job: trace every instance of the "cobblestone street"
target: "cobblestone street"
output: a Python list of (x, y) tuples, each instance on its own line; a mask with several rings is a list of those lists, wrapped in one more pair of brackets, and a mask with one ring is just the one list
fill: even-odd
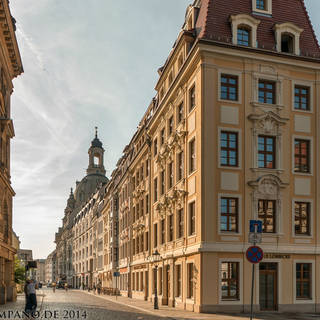
[[(220, 315), (198, 314), (161, 306), (159, 311), (153, 310), (151, 303), (122, 297), (117, 298), (108, 296), (99, 296), (82, 291), (72, 290), (66, 292), (63, 290), (58, 290), (54, 293), (49, 289), (38, 290), (38, 319), (69, 319), (108, 320), (126, 319), (127, 320), (141, 320), (145, 319), (152, 320), (162, 319), (181, 320), (188, 319), (211, 320), (245, 320), (250, 318), (245, 315)], [(24, 295), (19, 295), (17, 302), (0, 306), (0, 319), (18, 319), (22, 318), (22, 312), (24, 308)], [(271, 314), (261, 314), (254, 319), (273, 319), (282, 320), (286, 319), (295, 320), (303, 320), (320, 319), (320, 315), (311, 315), (303, 314), (299, 315), (293, 314), (281, 315), (277, 313)]]

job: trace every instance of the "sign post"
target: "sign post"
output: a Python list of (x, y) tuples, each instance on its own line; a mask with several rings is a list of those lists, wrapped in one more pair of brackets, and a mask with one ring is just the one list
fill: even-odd
[(250, 220), (250, 225), (249, 242), (253, 244), (253, 246), (249, 247), (247, 250), (246, 255), (247, 259), (251, 264), (252, 262), (252, 276), (251, 297), (251, 305), (250, 320), (253, 320), (253, 302), (254, 290), (255, 270), (254, 265), (259, 263), (263, 258), (263, 251), (260, 247), (256, 246), (257, 243), (261, 243), (262, 223), (261, 221), (257, 220)]
[(114, 272), (113, 275), (115, 277), (116, 283), (116, 293), (115, 291), (116, 296), (116, 300), (117, 300), (118, 292), (117, 293), (118, 289), (118, 279), (120, 276), (120, 272)]

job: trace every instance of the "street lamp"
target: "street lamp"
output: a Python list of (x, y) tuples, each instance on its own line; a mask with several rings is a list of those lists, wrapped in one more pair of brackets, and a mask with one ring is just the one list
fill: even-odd
[(161, 259), (160, 253), (159, 253), (157, 249), (152, 255), (151, 258), (151, 260), (154, 264), (155, 262), (155, 271), (156, 269), (155, 276), (155, 284), (154, 282), (155, 288), (154, 307), (154, 309), (159, 309), (158, 303), (157, 288), (157, 274), (158, 264), (157, 264)]

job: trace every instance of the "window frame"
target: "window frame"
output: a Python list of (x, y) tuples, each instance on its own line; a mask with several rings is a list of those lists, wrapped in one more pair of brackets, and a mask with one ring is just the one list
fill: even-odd
[[(293, 261), (293, 292), (294, 304), (314, 304), (315, 302), (315, 275), (316, 271), (315, 266), (315, 260), (307, 259), (298, 259)], [(297, 263), (305, 264), (303, 263), (310, 264), (311, 264), (311, 290), (310, 288), (311, 294), (311, 299), (299, 298), (297, 300), (296, 291), (296, 276), (297, 278), (296, 271), (296, 264), (299, 264)]]
[[(277, 200), (273, 199), (260, 198), (257, 200), (258, 204), (258, 208), (257, 215), (259, 220), (262, 220), (262, 234), (269, 234), (274, 235), (278, 233), (278, 211)], [(263, 220), (268, 218), (267, 212), (265, 210), (264, 215), (261, 219), (261, 217), (259, 214), (259, 207), (260, 201), (263, 201), (264, 203), (263, 205), (265, 209), (265, 202), (272, 202), (273, 204), (273, 231), (271, 232), (265, 232), (264, 233), (263, 228), (267, 226), (267, 222)]]
[(184, 229), (185, 223), (184, 219), (185, 217), (184, 208), (181, 208), (176, 211), (177, 218), (176, 229), (176, 239), (180, 239), (184, 237), (185, 230)]
[[(219, 259), (219, 285), (218, 283), (219, 289), (219, 299), (220, 304), (238, 304), (242, 303), (242, 294), (241, 296), (242, 290), (242, 273), (241, 275), (242, 269), (242, 260), (238, 259), (225, 259), (221, 258), (223, 259)], [(222, 265), (223, 263), (227, 263), (228, 265), (232, 263), (236, 263), (237, 265), (237, 297), (235, 298), (224, 298), (222, 295), (222, 281), (223, 279), (221, 275), (222, 275)], [(228, 268), (229, 270), (229, 265)]]
[(190, 113), (195, 109), (196, 105), (196, 86), (194, 82), (189, 88), (188, 91), (188, 112)]
[[(234, 168), (239, 167), (239, 131), (221, 130), (219, 132), (219, 161), (220, 167), (232, 167)], [(231, 135), (235, 135), (236, 139), (236, 147), (231, 149), (230, 145), (230, 141), (229, 136)], [(230, 153), (234, 151), (236, 155), (235, 160), (236, 163), (234, 165), (230, 164)], [(223, 133), (227, 135), (227, 147), (222, 147), (222, 137)], [(222, 154), (223, 150), (227, 152), (227, 164), (222, 164)]]
[[(193, 200), (188, 203), (188, 237), (196, 236), (196, 202), (197, 201)], [(193, 210), (190, 209), (193, 208)], [(192, 212), (192, 216), (191, 214)]]
[[(314, 229), (313, 223), (314, 219), (313, 217), (314, 213), (313, 199), (303, 198), (293, 198), (291, 202), (292, 208), (292, 238), (297, 239), (313, 239)], [(296, 202), (303, 203), (308, 203), (309, 205), (309, 234), (296, 234), (295, 229), (295, 204)]]
[[(251, 28), (246, 25), (238, 25), (237, 30), (237, 45), (239, 45), (247, 47), (251, 47), (252, 39), (252, 33)], [(248, 37), (247, 38), (247, 41), (244, 41), (243, 39), (244, 35), (243, 34), (245, 32), (248, 34), (244, 36)], [(240, 35), (242, 39), (240, 41)], [(240, 42), (242, 43), (239, 43)]]
[(257, 0), (252, 0), (252, 9), (253, 13), (260, 13), (266, 15), (272, 15), (272, 0), (265, 0), (266, 5), (266, 9), (259, 9), (257, 6)]
[[(299, 113), (313, 113), (313, 109), (314, 91), (314, 83), (311, 81), (300, 81), (293, 80), (292, 83), (292, 111)], [(295, 87), (304, 87), (309, 89), (309, 110), (297, 109), (295, 107)]]
[[(276, 81), (262, 78), (261, 77), (258, 81), (258, 103), (263, 104), (276, 105), (277, 103), (277, 85)], [(272, 93), (272, 101), (270, 104), (268, 101), (267, 93)], [(260, 101), (260, 92), (261, 90), (264, 94), (264, 102)], [(270, 84), (268, 85), (272, 84), (272, 90), (266, 88), (266, 85)], [(264, 88), (260, 88), (260, 83), (262, 83), (264, 84)]]
[[(313, 148), (312, 137), (304, 136), (293, 136), (293, 147), (292, 145), (293, 151), (292, 157), (293, 159), (293, 165), (292, 170), (294, 174), (305, 175), (312, 175), (313, 171), (313, 162), (312, 164), (313, 156)], [(298, 171), (295, 170), (296, 166), (296, 153), (295, 149), (296, 141), (299, 141), (308, 142), (308, 152), (307, 156), (308, 164), (308, 172)]]
[[(219, 230), (221, 234), (227, 234), (234, 233), (238, 234), (239, 232), (239, 198), (237, 197), (231, 197), (221, 196), (220, 198), (219, 196), (220, 207), (219, 214), (220, 218), (219, 225)], [(236, 226), (235, 230), (226, 230), (222, 230), (221, 226), (222, 224), (222, 217), (223, 217), (226, 216), (227, 218), (227, 229), (231, 218), (234, 217), (236, 218)], [(229, 210), (226, 210), (229, 212), (223, 213), (222, 210), (222, 202), (223, 200), (227, 200), (227, 207)], [(236, 212), (234, 213), (230, 212), (230, 204), (229, 201), (233, 201), (234, 200), (235, 202)]]
[[(311, 231), (311, 227), (310, 223), (311, 217), (310, 218), (311, 212), (311, 207), (310, 202), (295, 201), (294, 204), (294, 231), (296, 236), (310, 236)], [(307, 231), (305, 232), (297, 232), (296, 227), (296, 221), (298, 220), (299, 221), (300, 229), (302, 228), (302, 223), (300, 223), (304, 220), (306, 220), (307, 224)], [(302, 210), (303, 212), (302, 206), (303, 206), (306, 205), (306, 217), (305, 219), (301, 216)], [(297, 219), (296, 210), (296, 205), (298, 205), (299, 211), (298, 210), (299, 214), (298, 219)]]
[[(260, 169), (276, 169), (278, 168), (277, 157), (277, 137), (272, 135), (258, 134), (257, 137), (257, 168)], [(267, 139), (272, 139), (273, 143), (273, 151), (271, 152), (266, 150), (268, 145), (266, 142)], [(267, 160), (267, 156), (270, 155), (272, 155), (273, 159), (273, 167), (271, 168), (265, 165), (268, 164)], [(262, 137), (264, 138), (264, 150), (262, 151), (259, 150), (259, 138)], [(259, 155), (263, 153), (264, 157), (263, 163), (264, 162), (264, 166), (262, 167), (259, 166)]]
[(188, 171), (189, 175), (193, 174), (196, 170), (196, 159), (197, 161), (196, 152), (196, 141), (195, 137), (192, 137), (188, 142)]
[[(221, 73), (220, 75), (220, 79), (219, 84), (220, 82), (220, 87), (219, 96), (221, 100), (225, 101), (229, 101), (234, 102), (239, 101), (239, 76), (237, 75), (232, 74), (228, 73)], [(235, 88), (236, 92), (235, 95), (235, 99), (230, 99), (230, 88)], [(222, 88), (225, 87), (226, 87), (227, 91), (227, 98), (223, 98), (222, 95)], [(229, 82), (231, 80), (236, 80), (236, 84), (234, 85)], [(226, 78), (227, 80), (227, 82), (226, 83), (222, 82), (222, 78)]]

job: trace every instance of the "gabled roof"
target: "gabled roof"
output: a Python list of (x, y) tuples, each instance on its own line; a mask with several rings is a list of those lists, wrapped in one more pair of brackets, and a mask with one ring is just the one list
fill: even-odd
[(229, 20), (231, 15), (243, 14), (247, 14), (261, 21), (258, 27), (257, 34), (258, 47), (274, 51), (276, 46), (274, 32), (274, 25), (283, 23), (290, 22), (303, 29), (300, 39), (301, 56), (313, 56), (320, 57), (320, 52), (318, 43), (309, 17), (303, 0), (272, 0), (272, 16), (264, 15), (252, 12), (252, 0), (202, 0), (200, 9), (196, 25), (196, 29), (198, 34), (198, 38), (219, 41), (227, 43), (232, 43), (232, 32)]

